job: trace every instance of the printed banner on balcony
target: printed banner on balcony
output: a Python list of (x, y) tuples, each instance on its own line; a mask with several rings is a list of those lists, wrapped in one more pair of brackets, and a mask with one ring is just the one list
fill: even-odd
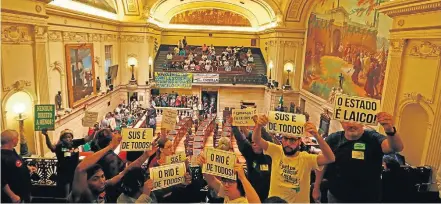
[(183, 183), (185, 182), (185, 178), (186, 168), (185, 163), (178, 163), (176, 164), (164, 165), (162, 166), (150, 168), (150, 177), (153, 181), (153, 191), (156, 190), (161, 189), (179, 184)]
[(376, 99), (367, 98), (352, 96), (342, 95), (336, 96), (334, 109), (333, 120), (356, 122), (368, 125), (377, 125), (377, 119), (376, 115), (380, 110), (380, 101)]
[(184, 73), (164, 72), (155, 72), (155, 79), (156, 87), (161, 88), (182, 88), (191, 89), (192, 85), (193, 74), (191, 73)]
[(204, 74), (195, 73), (194, 75), (193, 73), (193, 83), (219, 83), (219, 74), (212, 74), (210, 73), (206, 74), (202, 73)]
[(36, 131), (40, 131), (45, 128), (49, 130), (54, 130), (55, 124), (55, 105), (48, 104), (46, 105), (35, 105), (35, 117), (34, 130)]

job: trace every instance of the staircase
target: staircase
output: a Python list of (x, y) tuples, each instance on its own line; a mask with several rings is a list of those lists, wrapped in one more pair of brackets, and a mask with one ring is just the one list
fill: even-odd
[[(250, 48), (253, 54), (254, 62), (255, 66), (251, 74), (243, 73), (238, 74), (232, 73), (223, 73), (219, 74), (219, 84), (232, 84), (234, 80), (234, 76), (236, 76), (236, 84), (245, 84), (264, 85), (267, 83), (266, 74), (267, 67), (260, 48)], [(158, 50), (157, 56), (156, 56), (155, 61), (154, 72), (161, 72), (168, 71), (165, 69), (166, 59), (166, 55), (177, 45), (161, 45)], [(216, 46), (215, 48), (218, 55), (220, 53), (227, 47), (223, 46)], [(195, 45), (190, 47), (196, 47)]]

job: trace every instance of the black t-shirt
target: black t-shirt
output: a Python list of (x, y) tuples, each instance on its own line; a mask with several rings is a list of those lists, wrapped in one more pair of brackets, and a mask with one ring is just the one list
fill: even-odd
[[(30, 173), (28, 168), (23, 159), (17, 154), (15, 150), (9, 150), (1, 149), (1, 184), (2, 190), (7, 183), (10, 188), (16, 195), (20, 196), (21, 199), (26, 202), (30, 202), (30, 192), (31, 186)], [(11, 203), (10, 197), (6, 195), (4, 191), (2, 191), (1, 202), (4, 203)]]
[(72, 147), (69, 148), (65, 146), (62, 142), (56, 145), (55, 152), (58, 162), (58, 171), (57, 169), (58, 178), (66, 180), (68, 182), (72, 182), (75, 170), (79, 162), (79, 151), (78, 147), (85, 144), (85, 140), (83, 139), (76, 139), (72, 141)]
[(365, 130), (362, 136), (357, 140), (347, 140), (344, 135), (343, 131), (337, 132), (330, 135), (326, 138), (326, 140), (335, 155), (336, 161), (333, 163), (328, 165), (326, 171), (326, 177), (328, 178), (330, 187), (329, 190), (338, 200), (345, 202), (380, 202), (381, 188), (381, 177), (383, 152), (380, 144), (387, 138), (376, 131), (371, 131)]

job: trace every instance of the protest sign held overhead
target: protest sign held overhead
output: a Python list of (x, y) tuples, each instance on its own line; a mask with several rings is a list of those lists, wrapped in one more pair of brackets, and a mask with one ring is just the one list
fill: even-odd
[(82, 122), (83, 127), (93, 127), (97, 121), (98, 117), (98, 112), (92, 112), (86, 111), (83, 119)]
[(356, 122), (367, 125), (377, 125), (377, 119), (376, 115), (380, 112), (380, 101), (375, 99), (359, 97), (343, 95), (337, 95), (335, 101), (334, 111), (333, 118), (334, 120), (350, 122)]
[(34, 130), (36, 131), (40, 131), (45, 128), (49, 130), (54, 130), (55, 128), (55, 105), (48, 104), (46, 105), (35, 105), (35, 109), (34, 111), (35, 115)]
[(173, 109), (163, 109), (162, 115), (161, 128), (165, 128), (167, 130), (174, 130), (175, 124), (176, 126), (177, 118), (177, 110)]
[(143, 151), (150, 150), (152, 149), (153, 133), (153, 129), (151, 128), (123, 128), (121, 132), (122, 137), (121, 146), (121, 150), (126, 151)]
[(186, 182), (185, 181), (185, 177), (186, 170), (185, 163), (178, 163), (176, 164), (164, 165), (156, 167), (150, 168), (150, 177), (153, 181), (153, 191), (156, 190), (165, 188), (179, 184)]
[(233, 124), (231, 125), (236, 126), (254, 126), (255, 124), (252, 118), (253, 116), (257, 114), (257, 110), (254, 108), (247, 108), (245, 109), (234, 109), (232, 110)]
[(206, 164), (203, 165), (202, 170), (203, 173), (210, 174), (215, 176), (219, 176), (225, 178), (236, 180), (236, 175), (234, 170), (234, 166), (236, 162), (236, 156), (234, 152), (225, 151), (212, 148), (206, 148), (205, 156), (206, 158)]
[(186, 159), (186, 155), (184, 151), (180, 152), (178, 152), (173, 155), (167, 156), (166, 159), (166, 164), (172, 164), (176, 163), (185, 162), (187, 158)]
[(284, 135), (290, 136), (294, 136), (299, 137), (304, 136), (304, 126), (306, 122), (306, 118), (305, 115), (288, 113), (283, 112), (271, 111), (270, 111), (268, 115), (268, 120), (269, 120), (267, 128), (268, 132), (275, 133), (280, 133)]

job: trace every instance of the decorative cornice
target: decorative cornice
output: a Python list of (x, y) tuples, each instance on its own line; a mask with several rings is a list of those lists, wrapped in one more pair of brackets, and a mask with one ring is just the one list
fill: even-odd
[(407, 43), (407, 39), (391, 39), (390, 42), (390, 49), (394, 52), (399, 52), (399, 53), (403, 52), (404, 48), (404, 47)]
[(266, 44), (266, 46), (273, 47), (279, 46), (284, 47), (296, 47), (300, 45), (303, 45), (303, 40), (299, 41), (280, 40), (270, 40), (264, 44)]
[(117, 41), (118, 38), (117, 35), (113, 34), (103, 34), (102, 37), (102, 41), (105, 42), (112, 42)]
[(17, 44), (26, 43), (30, 43), (32, 42), (32, 38), (30, 34), (31, 33), (30, 28), (29, 26), (22, 26), (14, 25), (2, 24), (1, 31), (1, 39), (2, 43), (13, 43)]
[(428, 41), (425, 41), (418, 46), (413, 46), (410, 51), (410, 55), (412, 56), (416, 56), (421, 58), (434, 57), (440, 57), (441, 51), (441, 46), (439, 46)]
[(145, 39), (145, 37), (144, 36), (128, 35), (122, 35), (120, 36), (121, 42), (130, 42), (143, 43)]
[(47, 36), (49, 41), (52, 42), (61, 42), (63, 39), (62, 32), (60, 31), (48, 31), (48, 35)]
[(69, 42), (73, 42), (71, 41), (78, 42), (88, 42), (88, 35), (87, 33), (73, 32), (63, 32), (63, 40)]
[(419, 93), (412, 92), (410, 93), (406, 93), (404, 94), (404, 98), (408, 100), (411, 100), (417, 103), (420, 103), (421, 101), (429, 104), (433, 104), (433, 101), (431, 99), (427, 99), (426, 97)]
[(93, 33), (89, 33), (88, 36), (89, 42), (101, 42), (102, 40), (102, 38), (100, 34)]
[(18, 81), (17, 81), (11, 85), (6, 87), (3, 87), (3, 91), (6, 92), (8, 92), (12, 90), (20, 91), (24, 89), (27, 86), (31, 86), (31, 82), (26, 80), (20, 80)]
[(35, 41), (40, 42), (46, 42), (47, 40), (47, 33), (48, 27), (46, 26), (36, 26), (34, 27)]
[(387, 15), (391, 17), (406, 15), (418, 13), (422, 13), (427, 12), (441, 10), (441, 2), (433, 2), (421, 1), (411, 0), (409, 1), (393, 2), (381, 5), (379, 8), (380, 12), (382, 12)]

